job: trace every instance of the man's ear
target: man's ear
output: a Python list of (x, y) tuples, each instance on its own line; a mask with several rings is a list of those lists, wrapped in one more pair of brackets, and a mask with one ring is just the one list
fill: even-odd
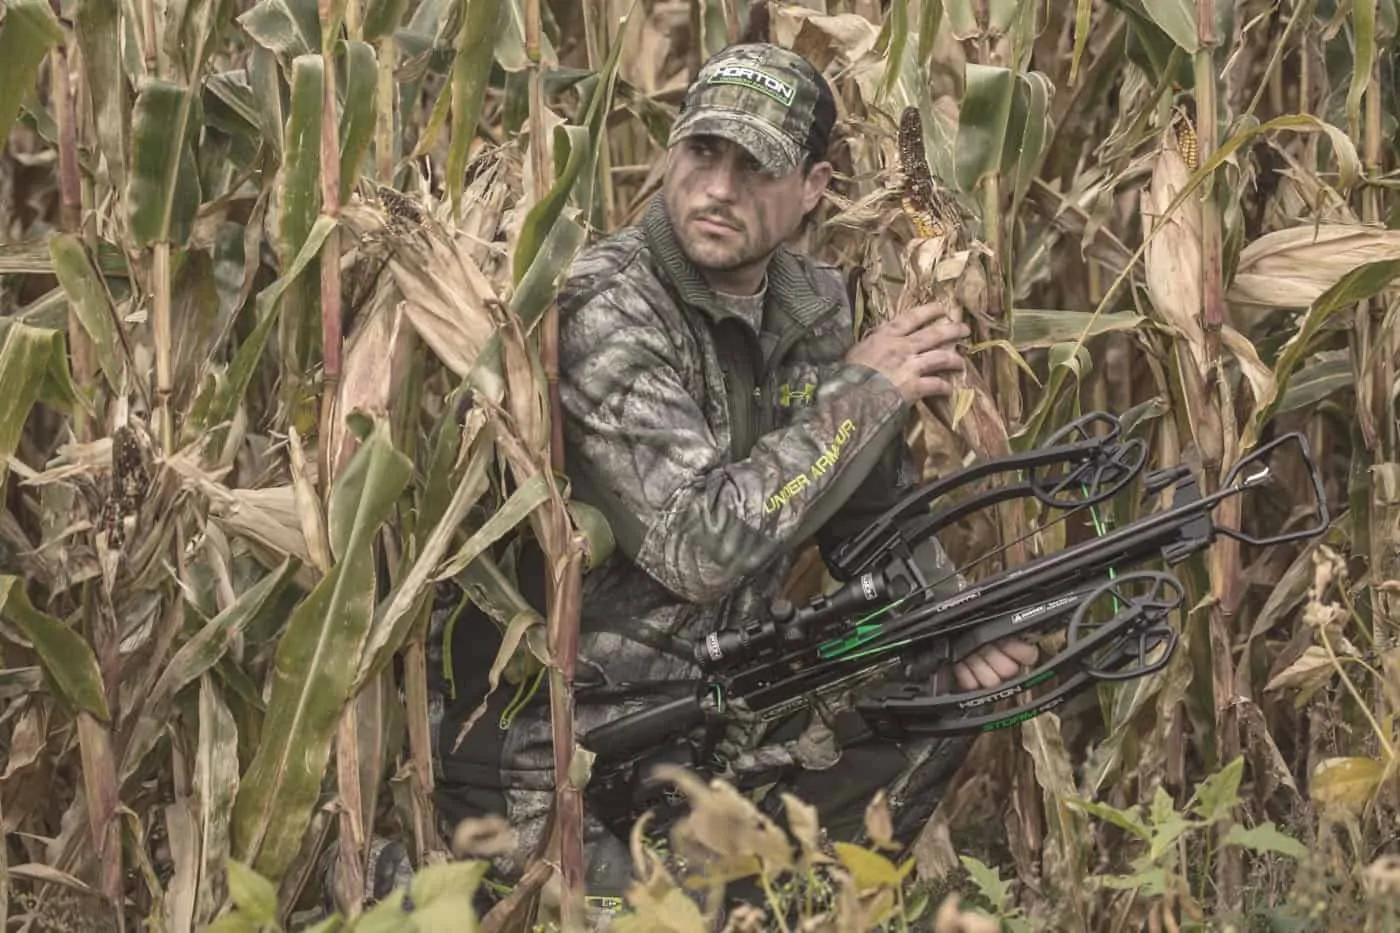
[(833, 165), (825, 160), (814, 164), (812, 168), (804, 178), (803, 197), (803, 214), (809, 213), (816, 207), (827, 188), (833, 173)]

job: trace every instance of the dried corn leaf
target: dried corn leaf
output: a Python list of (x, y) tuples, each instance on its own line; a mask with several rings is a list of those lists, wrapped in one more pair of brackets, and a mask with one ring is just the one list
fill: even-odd
[(1321, 224), (1295, 227), (1266, 234), (1248, 244), (1241, 252), (1235, 276), (1227, 292), (1227, 298), (1234, 303), (1272, 308), (1307, 309), (1327, 291), (1360, 266), (1379, 261), (1400, 259), (1400, 231), (1349, 224)]
[(238, 788), (240, 768), (237, 725), (214, 678), (206, 674), (201, 677), (198, 708), (199, 722), (198, 746), (196, 750), (193, 789), (200, 821), (198, 863), (199, 878), (195, 917), (198, 929), (213, 921), (223, 902), (222, 875), (230, 853), (229, 823)]
[(168, 726), (178, 694), (188, 685), (203, 676), (220, 661), (233, 643), (277, 596), (296, 570), (296, 562), (286, 561), (278, 570), (267, 575), (244, 591), (235, 602), (211, 620), (182, 646), (165, 665), (158, 680), (135, 711), (139, 717), (125, 748), (118, 775), (123, 784), (136, 774), (144, 758), (155, 745), (160, 735)]
[(411, 324), (435, 354), (457, 377), (471, 381), (475, 389), (493, 401), (501, 401), (505, 390), (499, 374), (496, 326), (491, 307), (500, 303), (494, 286), (472, 257), (477, 243), (434, 222), (427, 222), (419, 236), (395, 250), (389, 264), (404, 299), (403, 308)]

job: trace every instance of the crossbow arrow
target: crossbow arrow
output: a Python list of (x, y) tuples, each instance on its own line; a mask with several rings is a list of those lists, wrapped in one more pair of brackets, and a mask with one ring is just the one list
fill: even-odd
[[(1096, 411), (1066, 426), (1036, 449), (982, 462), (916, 488), (830, 556), (828, 563), (839, 588), (799, 606), (775, 599), (765, 618), (710, 635), (694, 648), (704, 677), (683, 685), (679, 697), (618, 718), (589, 731), (581, 743), (597, 755), (589, 788), (591, 807), (607, 824), (624, 828), (648, 808), (665, 807), (665, 793), (649, 776), (651, 765), (664, 759), (707, 771), (729, 709), (735, 702), (762, 721), (775, 721), (839, 693), (852, 693), (857, 736), (957, 736), (1008, 728), (1044, 713), (1097, 683), (1142, 677), (1166, 666), (1179, 639), (1169, 617), (1184, 601), (1184, 588), (1171, 573), (1134, 568), (1155, 560), (1171, 566), (1210, 546), (1219, 534), (1256, 546), (1271, 546), (1318, 536), (1330, 523), (1321, 480), (1304, 435), (1295, 432), (1273, 439), (1236, 463), (1215, 492), (1203, 493), (1185, 465), (1150, 471), (1141, 478), (1144, 496), (1172, 491), (1171, 506), (1061, 550), (989, 575), (951, 596), (935, 597), (935, 590), (971, 564), (940, 579), (926, 579), (913, 557), (919, 544), (962, 517), (999, 502), (1030, 497), (1061, 513), (1056, 522), (1122, 493), (1143, 471), (1148, 453), (1142, 438), (1127, 438), (1117, 417)], [(1211, 512), (1223, 500), (1268, 484), (1275, 475), (1270, 458), (1296, 444), (1316, 498), (1306, 526), (1263, 538), (1214, 523)], [(1008, 635), (1041, 634), (1064, 628), (1064, 647), (1033, 669), (991, 689), (937, 693), (929, 676), (941, 666)], [(941, 504), (959, 486), (1003, 475), (1013, 477), (954, 504)]]

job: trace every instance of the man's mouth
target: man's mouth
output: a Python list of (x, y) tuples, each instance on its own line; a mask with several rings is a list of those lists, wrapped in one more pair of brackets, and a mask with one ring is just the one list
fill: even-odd
[(694, 223), (704, 231), (723, 235), (738, 232), (738, 226), (722, 219), (707, 215), (702, 215), (695, 218)]

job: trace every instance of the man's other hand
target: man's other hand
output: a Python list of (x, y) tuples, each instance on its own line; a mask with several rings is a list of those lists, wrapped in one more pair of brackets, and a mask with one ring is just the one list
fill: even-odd
[(906, 401), (911, 403), (919, 399), (951, 395), (953, 391), (952, 377), (965, 371), (965, 363), (956, 348), (957, 342), (967, 338), (971, 332), (966, 325), (953, 321), (948, 315), (948, 305), (940, 302), (916, 306), (874, 329), (847, 352), (846, 361), (875, 369), (891, 380)]
[(964, 691), (993, 688), (1019, 674), (1023, 665), (1028, 666), (1034, 663), (1039, 653), (1034, 645), (1013, 637), (1007, 637), (981, 647), (955, 664), (953, 670), (958, 687)]

